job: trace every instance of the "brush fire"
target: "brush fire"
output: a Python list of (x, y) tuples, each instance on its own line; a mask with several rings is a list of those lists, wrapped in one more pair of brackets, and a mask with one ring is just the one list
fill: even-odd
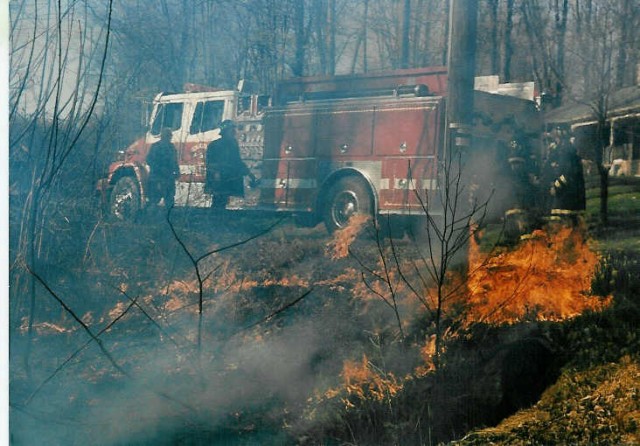
[[(444, 302), (443, 314), (458, 315), (462, 327), (469, 328), (476, 324), (497, 326), (536, 321), (561, 321), (575, 317), (587, 311), (601, 311), (612, 303), (611, 295), (604, 298), (590, 295), (591, 281), (600, 258), (589, 246), (583, 225), (549, 225), (524, 236), (517, 245), (488, 253), (482, 250), (479, 241), (483, 234), (471, 238), (468, 251), (468, 264), (463, 277), (457, 272), (451, 272), (443, 294), (452, 297)], [(399, 377), (384, 369), (364, 355), (361, 361), (349, 359), (344, 361), (341, 373), (343, 387), (335, 387), (316, 397), (317, 401), (339, 399), (347, 410), (354, 409), (354, 401), (383, 402), (397, 394), (406, 383), (434, 371), (435, 335), (428, 335), (419, 350), (422, 361), (409, 374)], [(371, 302), (383, 299), (387, 307), (391, 306), (384, 296), (385, 285), (394, 290), (394, 301), (402, 315), (412, 314), (427, 318), (429, 310), (434, 308), (436, 290), (429, 288), (422, 299), (412, 296), (406, 281), (398, 279), (398, 271), (390, 271), (388, 283), (380, 279), (384, 274), (383, 263), (380, 258), (376, 269), (371, 272), (378, 280), (371, 284), (355, 286), (351, 292), (371, 312)], [(330, 245), (334, 249), (332, 258), (339, 258), (352, 249), (348, 246), (363, 227), (360, 220), (346, 230), (344, 234), (336, 233)], [(456, 335), (447, 327), (442, 336), (451, 339)], [(379, 336), (382, 330), (380, 326), (374, 336)], [(407, 270), (407, 264), (401, 264), (399, 268)], [(408, 327), (408, 322), (402, 325)]]
[[(184, 266), (172, 278), (132, 284), (129, 288), (141, 306), (171, 328), (175, 335), (163, 330), (159, 335), (136, 308), (118, 292), (119, 299), (93, 315), (93, 325), (121, 318), (121, 322), (103, 335), (113, 340), (109, 348), (134, 370), (160, 369), (163, 382), (177, 382), (160, 390), (173, 392), (173, 386), (206, 409), (211, 402), (206, 399), (220, 389), (243, 389), (251, 379), (251, 404), (241, 397), (222, 401), (210, 429), (220, 429), (227, 413), (243, 412), (248, 418), (247, 426), (238, 421), (238, 430), (259, 433), (262, 406), (269, 408), (270, 423), (279, 424), (278, 409), (294, 430), (312, 430), (332, 412), (355, 417), (365, 424), (365, 410), (374, 410), (379, 423), (408, 403), (404, 400), (437, 373), (433, 314), (436, 291), (425, 283), (416, 294), (415, 259), (408, 255), (417, 246), (414, 240), (371, 239), (368, 222), (355, 218), (352, 226), (328, 238), (321, 229), (296, 229), (289, 227), (237, 252), (213, 256), (211, 262), (203, 266), (205, 305), (203, 319), (205, 330), (202, 356), (207, 372), (205, 390), (191, 383), (199, 371), (197, 363), (189, 364), (189, 355), (180, 354), (172, 361), (175, 343), (195, 342), (198, 284), (193, 271)], [(456, 342), (457, 332), (480, 324), (497, 327), (537, 321), (559, 321), (575, 317), (586, 311), (600, 311), (612, 300), (589, 295), (591, 280), (600, 258), (589, 247), (583, 227), (551, 226), (533, 232), (515, 245), (487, 253), (482, 243), (482, 234), (470, 240), (468, 264), (463, 277), (452, 271), (445, 287), (458, 289), (443, 305), (442, 352), (449, 352), (450, 341)], [(114, 379), (107, 364), (99, 370), (71, 360), (68, 373), (90, 384), (98, 380)], [(55, 343), (74, 325), (67, 321), (63, 324), (43, 323), (36, 326), (43, 342)], [(121, 400), (112, 403), (109, 396), (91, 396), (100, 402), (92, 410), (116, 412)], [(136, 392), (146, 395), (149, 388), (131, 385), (120, 397), (129, 404)], [(276, 384), (267, 397), (263, 397), (265, 379)], [(311, 297), (295, 301), (312, 287)], [(159, 344), (151, 353), (145, 352), (154, 341)], [(144, 344), (129, 337), (133, 333), (145, 340)], [(148, 423), (154, 430), (156, 420), (152, 415)], [(136, 333), (144, 326), (146, 337)], [(202, 242), (203, 249), (209, 249), (209, 242)]]
[(588, 310), (598, 311), (610, 304), (611, 298), (602, 300), (589, 295), (591, 280), (599, 260), (598, 255), (590, 249), (585, 238), (585, 231), (583, 227), (563, 226), (537, 230), (520, 242), (515, 248), (490, 257), (481, 253), (477, 244), (471, 243), (469, 259), (468, 294), (466, 301), (468, 309), (464, 319), (467, 324), (478, 322), (497, 324), (512, 323), (528, 319), (557, 321), (576, 316)]

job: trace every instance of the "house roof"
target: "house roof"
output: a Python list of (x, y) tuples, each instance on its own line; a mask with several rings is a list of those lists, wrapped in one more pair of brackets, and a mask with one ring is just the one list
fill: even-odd
[[(585, 103), (573, 102), (549, 111), (544, 114), (544, 121), (548, 124), (570, 124), (575, 125), (595, 123), (596, 119), (596, 114), (590, 103)], [(623, 116), (630, 114), (640, 115), (640, 85), (633, 85), (635, 86), (626, 87), (612, 93), (609, 98), (607, 119)]]

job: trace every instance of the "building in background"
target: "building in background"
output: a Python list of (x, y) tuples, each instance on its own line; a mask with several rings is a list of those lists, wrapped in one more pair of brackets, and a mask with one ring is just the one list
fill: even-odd
[(615, 91), (606, 97), (607, 106), (601, 109), (606, 109), (605, 127), (602, 133), (603, 141), (599, 141), (597, 136), (598, 112), (591, 104), (583, 103), (573, 103), (551, 110), (545, 114), (545, 122), (548, 127), (554, 127), (560, 125), (569, 126), (573, 132), (579, 152), (583, 158), (593, 158), (589, 155), (603, 147), (603, 160), (612, 176), (640, 176), (640, 82), (638, 84)]

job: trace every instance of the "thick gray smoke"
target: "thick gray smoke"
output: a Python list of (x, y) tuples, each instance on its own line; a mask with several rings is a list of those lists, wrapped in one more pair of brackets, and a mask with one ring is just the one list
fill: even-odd
[[(94, 347), (52, 380), (26, 407), (18, 405), (11, 411), (13, 444), (36, 445), (40, 444), (59, 445), (171, 444), (171, 439), (181, 432), (210, 432), (210, 437), (243, 428), (244, 420), (258, 410), (263, 414), (273, 409), (275, 418), (280, 419), (281, 402), (290, 407), (305, 402), (313, 383), (310, 365), (321, 343), (314, 323), (300, 323), (275, 333), (247, 331), (224, 342), (206, 336), (200, 360), (193, 349), (176, 350), (167, 344), (152, 346), (152, 338), (142, 342), (123, 339), (105, 344), (120, 359), (127, 355), (122, 365), (130, 373), (130, 377), (118, 376)], [(243, 436), (254, 438), (267, 435), (259, 425)], [(191, 326), (175, 336), (194, 336), (192, 319), (185, 324)], [(236, 444), (244, 444), (236, 432), (234, 436)], [(126, 343), (127, 353), (120, 345)]]

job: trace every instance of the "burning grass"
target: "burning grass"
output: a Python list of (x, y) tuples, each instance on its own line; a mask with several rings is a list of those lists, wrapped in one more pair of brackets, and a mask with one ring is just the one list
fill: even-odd
[(465, 324), (480, 322), (495, 324), (510, 323), (529, 319), (557, 321), (577, 316), (586, 311), (600, 311), (611, 303), (611, 298), (600, 299), (590, 296), (589, 292), (593, 276), (599, 261), (598, 255), (590, 249), (585, 239), (584, 228), (564, 226), (536, 231), (515, 248), (488, 259), (480, 253), (477, 245), (471, 245), (468, 284), (467, 311), (465, 315)]
[(356, 408), (351, 399), (364, 400), (371, 399), (378, 402), (390, 402), (393, 397), (402, 389), (402, 380), (397, 378), (392, 372), (385, 372), (371, 363), (365, 354), (360, 361), (353, 361), (349, 360), (345, 361), (342, 373), (343, 383), (348, 397), (342, 399), (346, 409)]
[[(218, 254), (202, 265), (203, 272), (210, 275), (204, 283), (206, 341), (213, 344), (237, 332), (243, 334), (234, 338), (238, 345), (269, 349), (275, 336), (289, 337), (294, 327), (307, 327), (320, 340), (301, 368), (307, 373), (304, 391), (314, 396), (303, 406), (288, 406), (291, 424), (299, 414), (308, 420), (304, 434), (331, 435), (346, 425), (352, 429), (370, 430), (372, 423), (382, 432), (389, 428), (403, 438), (402, 423), (409, 425), (424, 421), (422, 413), (415, 414), (415, 407), (425, 407), (427, 385), (435, 374), (433, 362), (434, 340), (431, 308), (435, 302), (427, 289), (421, 297), (403, 279), (396, 267), (402, 268), (405, 275), (416, 270), (414, 258), (403, 257), (384, 265), (379, 256), (394, 256), (388, 246), (382, 248), (360, 236), (368, 220), (362, 219), (343, 231), (337, 231), (332, 238), (296, 236), (283, 230), (233, 252)], [(442, 331), (447, 340), (457, 340), (448, 324), (484, 322), (493, 325), (514, 323), (524, 320), (560, 320), (573, 317), (585, 311), (603, 309), (611, 300), (591, 297), (588, 293), (592, 275), (600, 259), (587, 247), (582, 229), (560, 228), (555, 232), (537, 232), (514, 248), (487, 260), (472, 244), (468, 280), (452, 276), (449, 285), (463, 290), (445, 304), (446, 320)], [(159, 257), (156, 269), (172, 272), (133, 284), (127, 292), (173, 333), (181, 334), (180, 345), (194, 345), (198, 289), (193, 270), (172, 258)], [(138, 372), (135, 354), (145, 351), (155, 341), (164, 353), (166, 335), (147, 323), (136, 306), (108, 336), (122, 343), (113, 344), (119, 359)], [(124, 312), (130, 303), (114, 290), (106, 308), (94, 311), (96, 321), (109, 322)], [(247, 363), (233, 359), (206, 378), (240, 375)], [(182, 353), (173, 365), (165, 367), (163, 377), (185, 375), (190, 383), (193, 372), (186, 372)], [(289, 309), (278, 318), (264, 318), (286, 306), (310, 288), (314, 289), (312, 297)], [(402, 255), (411, 249), (410, 241), (397, 242)], [(250, 331), (239, 331), (264, 319), (270, 322)], [(92, 367), (80, 376), (105, 377)], [(355, 262), (349, 251), (359, 255), (364, 264)], [(131, 333), (138, 336), (135, 343), (123, 336)], [(286, 347), (304, 344), (298, 337)], [(401, 341), (397, 334), (400, 325), (406, 336)], [(392, 308), (397, 311), (401, 324), (396, 323)], [(260, 419), (259, 409), (248, 409)], [(301, 378), (297, 375), (291, 375), (290, 383)], [(66, 331), (73, 324), (60, 324)]]
[(350, 219), (348, 226), (341, 230), (335, 232), (332, 239), (327, 246), (327, 253), (331, 259), (335, 260), (347, 257), (349, 254), (349, 249), (358, 236), (372, 219), (365, 214), (357, 214)]
[[(588, 245), (584, 227), (556, 226), (536, 231), (516, 246), (489, 257), (472, 242), (469, 251), (469, 262), (464, 279), (458, 271), (450, 271), (443, 292), (447, 297), (444, 303), (445, 322), (442, 328), (442, 336), (449, 345), (460, 344), (449, 353), (446, 347), (443, 354), (450, 356), (442, 362), (476, 368), (475, 374), (487, 374), (482, 382), (493, 382), (491, 376), (500, 376), (502, 352), (499, 346), (485, 347), (487, 356), (499, 358), (488, 363), (473, 352), (465, 350), (465, 336), (460, 336), (460, 329), (467, 332), (480, 325), (507, 330), (509, 326), (538, 326), (542, 321), (553, 322), (572, 321), (584, 313), (594, 314), (610, 307), (613, 298), (592, 296), (589, 288), (602, 260)], [(408, 388), (428, 389), (432, 382), (438, 381), (440, 386), (449, 386), (451, 391), (425, 397), (433, 404), (434, 417), (443, 419), (442, 423), (433, 421), (434, 432), (441, 428), (440, 438), (450, 438), (445, 425), (460, 416), (459, 422), (487, 423), (480, 413), (473, 416), (475, 421), (467, 420), (463, 409), (457, 416), (455, 405), (447, 400), (458, 398), (494, 411), (502, 408), (500, 385), (494, 389), (480, 389), (481, 385), (470, 382), (458, 389), (456, 379), (445, 376), (453, 372), (449, 368), (442, 376), (434, 366), (434, 329), (431, 319), (433, 311), (435, 290), (425, 287), (423, 298), (416, 298), (415, 291), (404, 281), (411, 278), (406, 272), (401, 276), (395, 269), (384, 270), (382, 259), (369, 256), (371, 280), (368, 285), (352, 283), (350, 292), (361, 311), (371, 317), (379, 311), (389, 312), (392, 292), (406, 332), (419, 326), (421, 335), (404, 339), (403, 352), (412, 351), (416, 356), (412, 370), (401, 372), (394, 369), (395, 363), (381, 358), (372, 362), (366, 352), (360, 354), (362, 359), (344, 359), (340, 379), (324, 392), (319, 391), (308, 404), (307, 419), (312, 422), (324, 422), (328, 428), (322, 435), (333, 432), (339, 437), (355, 429), (366, 438), (376, 439), (393, 437), (385, 426), (405, 422), (414, 424), (426, 421), (404, 406), (414, 400)], [(387, 335), (393, 330), (391, 318), (376, 318), (371, 337), (386, 337), (392, 344), (399, 339)], [(411, 271), (412, 259), (402, 259), (396, 265), (404, 271)], [(550, 365), (536, 362), (539, 358), (528, 358), (531, 366), (543, 369)], [(458, 379), (462, 382), (469, 377), (460, 369)], [(388, 344), (378, 347), (377, 353), (395, 346)], [(328, 411), (340, 413), (327, 419)], [(493, 392), (494, 402), (485, 399)], [(340, 239), (346, 246), (354, 241)], [(552, 350), (545, 350), (551, 359)]]

